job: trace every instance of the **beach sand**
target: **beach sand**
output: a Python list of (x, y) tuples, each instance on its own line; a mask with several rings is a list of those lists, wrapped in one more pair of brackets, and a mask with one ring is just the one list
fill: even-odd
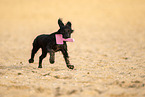
[[(145, 0), (59, 0), (0, 0), (0, 97), (145, 97)], [(58, 18), (62, 18), (63, 22), (71, 21), (74, 32), (71, 37), (76, 41), (72, 43), (68, 43), (68, 50), (71, 63), (75, 66), (75, 70), (70, 70), (66, 67), (65, 62), (61, 53), (57, 52), (54, 65), (49, 63), (49, 53), (43, 61), (43, 69), (38, 68), (39, 57), (41, 54), (41, 50), (37, 52), (34, 63), (30, 64), (28, 62), (31, 52), (33, 39), (38, 35), (43, 34), (49, 34), (58, 30), (59, 28), (57, 22)]]

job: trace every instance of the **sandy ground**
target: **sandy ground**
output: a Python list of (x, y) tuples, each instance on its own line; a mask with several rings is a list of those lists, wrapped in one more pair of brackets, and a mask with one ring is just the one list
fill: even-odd
[[(144, 97), (145, 95), (145, 0), (0, 0), (0, 70), (0, 97)], [(72, 28), (75, 30), (72, 36), (76, 41), (73, 43), (68, 43), (68, 46), (71, 63), (75, 66), (75, 70), (69, 70), (66, 66), (62, 54), (58, 52), (56, 55), (56, 60), (55, 64), (49, 64), (49, 55), (43, 60), (43, 69), (38, 69), (38, 60), (41, 53), (41, 49), (36, 55), (34, 63), (30, 64), (28, 62), (32, 47), (33, 40), (37, 35), (51, 33), (59, 29), (57, 22), (58, 18), (63, 18), (63, 22), (72, 21)]]

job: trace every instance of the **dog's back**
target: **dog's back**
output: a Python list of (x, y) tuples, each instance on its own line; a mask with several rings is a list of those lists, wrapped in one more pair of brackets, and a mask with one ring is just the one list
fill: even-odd
[(38, 36), (34, 39), (33, 46), (36, 45), (40, 47), (41, 48), (43, 48), (47, 46), (45, 45), (51, 44), (51, 46), (55, 44), (55, 39), (54, 35), (49, 34), (51, 35), (47, 34), (43, 34)]

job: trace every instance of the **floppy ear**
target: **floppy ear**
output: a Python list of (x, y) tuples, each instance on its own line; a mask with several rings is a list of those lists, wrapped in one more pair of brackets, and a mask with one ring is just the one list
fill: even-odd
[(59, 17), (58, 22), (58, 24), (60, 28), (64, 26), (64, 25), (61, 19)]
[(67, 24), (66, 25), (70, 27), (71, 27), (71, 22), (67, 22)]

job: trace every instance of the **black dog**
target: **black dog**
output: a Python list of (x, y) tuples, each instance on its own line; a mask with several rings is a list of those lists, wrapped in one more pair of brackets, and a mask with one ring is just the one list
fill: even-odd
[(58, 31), (53, 33), (49, 35), (40, 35), (36, 37), (33, 43), (33, 48), (31, 54), (31, 58), (29, 59), (29, 63), (33, 63), (34, 61), (34, 57), (36, 53), (39, 49), (40, 47), (42, 50), (42, 54), (39, 58), (39, 64), (38, 68), (42, 68), (42, 61), (46, 56), (48, 52), (50, 54), (50, 58), (49, 60), (52, 65), (55, 61), (55, 52), (60, 51), (61, 51), (65, 60), (66, 64), (69, 69), (73, 69), (74, 67), (74, 66), (70, 64), (69, 59), (68, 53), (67, 50), (67, 45), (65, 40), (63, 43), (64, 44), (56, 44), (56, 41), (55, 34), (62, 34), (63, 38), (65, 38), (66, 39), (71, 37), (71, 33), (74, 31), (71, 29), (71, 22), (67, 22), (67, 23), (68, 24), (64, 25), (61, 19), (58, 19), (58, 23), (60, 28)]

